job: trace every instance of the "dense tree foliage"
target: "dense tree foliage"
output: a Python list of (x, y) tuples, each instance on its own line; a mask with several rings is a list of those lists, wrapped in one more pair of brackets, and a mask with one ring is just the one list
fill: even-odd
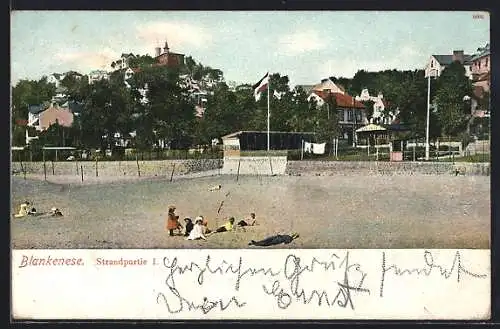
[[(144, 149), (166, 146), (174, 148), (184, 148), (194, 145), (209, 145), (213, 139), (235, 131), (244, 130), (267, 130), (268, 96), (266, 90), (259, 101), (255, 101), (251, 84), (245, 84), (231, 88), (226, 84), (221, 70), (202, 65), (189, 56), (185, 57), (185, 65), (179, 69), (174, 69), (151, 65), (154, 60), (151, 56), (130, 55), (128, 60), (131, 67), (138, 68), (132, 78), (125, 83), (124, 70), (115, 70), (108, 79), (89, 84), (87, 78), (75, 72), (68, 72), (61, 82), (70, 102), (81, 104), (81, 110), (70, 129), (55, 125), (40, 135), (40, 141), (34, 142), (43, 145), (70, 145), (89, 148), (115, 148), (117, 138), (131, 138), (132, 146)], [(389, 105), (386, 111), (399, 112), (401, 121), (411, 126), (417, 136), (425, 136), (427, 101), (427, 81), (422, 70), (408, 71), (389, 70), (378, 72), (359, 70), (352, 79), (341, 77), (330, 77), (333, 81), (343, 86), (351, 96), (358, 95), (367, 87), (372, 95), (382, 92)], [(327, 98), (322, 106), (307, 100), (308, 96), (301, 87), (290, 88), (288, 76), (273, 72), (270, 76), (269, 94), (270, 112), (270, 129), (274, 131), (305, 132), (316, 132), (320, 140), (329, 142), (339, 133), (336, 98)], [(439, 79), (431, 81), (431, 101), (437, 105), (431, 114), (431, 136), (456, 135), (463, 131), (470, 114), (463, 100), (465, 95), (471, 95), (471, 83), (465, 76), (463, 67), (457, 62), (448, 67)], [(21, 80), (12, 89), (13, 144), (23, 146), (25, 129), (17, 124), (15, 119), (27, 119), (28, 106), (50, 102), (55, 93), (55, 87), (44, 78), (37, 81)], [(204, 118), (196, 117), (196, 99), (192, 97), (192, 85), (186, 84), (186, 78), (208, 89)], [(365, 103), (369, 117), (374, 103), (369, 101)], [(121, 63), (114, 62), (115, 67)]]

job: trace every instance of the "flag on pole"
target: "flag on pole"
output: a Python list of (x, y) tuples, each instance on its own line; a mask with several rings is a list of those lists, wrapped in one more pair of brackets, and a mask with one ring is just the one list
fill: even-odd
[(267, 88), (269, 81), (269, 73), (265, 73), (267, 74), (257, 83), (253, 85), (254, 92), (254, 96), (257, 102), (259, 100), (262, 92)]

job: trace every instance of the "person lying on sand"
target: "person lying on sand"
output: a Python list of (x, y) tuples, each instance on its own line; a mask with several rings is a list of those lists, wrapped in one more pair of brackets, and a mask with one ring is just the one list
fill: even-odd
[(192, 230), (194, 226), (194, 225), (191, 219), (190, 218), (186, 218), (184, 219), (185, 223), (185, 231), (184, 236), (189, 236), (189, 235)]
[(170, 205), (168, 208), (168, 213), (166, 223), (166, 230), (170, 231), (169, 232), (169, 235), (172, 236), (174, 235), (174, 230), (179, 230), (179, 232), (182, 228), (182, 226), (179, 221), (179, 216), (175, 214), (176, 207), (174, 205)]
[(213, 186), (208, 189), (210, 191), (214, 191), (219, 190), (223, 187), (220, 185), (217, 185)]
[(256, 217), (255, 213), (251, 213), (250, 215), (250, 219), (244, 219), (238, 222), (237, 225), (237, 226), (241, 227), (246, 226), (251, 226), (258, 225), (256, 222), (255, 215)]
[(250, 240), (252, 241), (248, 244), (250, 245), (261, 246), (268, 246), (282, 244), (282, 243), (287, 244), (291, 243), (293, 240), (299, 237), (299, 233), (293, 233), (290, 235), (277, 235), (266, 238), (262, 240), (258, 241)]
[(218, 233), (225, 232), (233, 230), (233, 226), (235, 221), (235, 218), (234, 217), (230, 217), (228, 221), (223, 225), (216, 229), (212, 234), (214, 233)]
[(28, 207), (30, 206), (30, 202), (28, 201), (26, 201), (20, 205), (20, 209), (18, 213), (14, 215), (16, 219), (17, 218), (20, 218), (28, 215), (29, 214)]
[(206, 238), (204, 234), (203, 233), (204, 227), (202, 223), (202, 220), (198, 217), (196, 220), (192, 230), (191, 231), (186, 239), (187, 240), (196, 240), (201, 239), (206, 240)]

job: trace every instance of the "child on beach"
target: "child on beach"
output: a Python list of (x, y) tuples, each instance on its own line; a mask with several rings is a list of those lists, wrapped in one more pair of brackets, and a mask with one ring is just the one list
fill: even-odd
[(189, 235), (192, 230), (194, 226), (191, 219), (190, 218), (186, 218), (184, 219), (185, 223), (185, 232), (184, 236), (189, 236)]
[(250, 215), (250, 219), (244, 219), (238, 222), (237, 225), (237, 226), (241, 227), (246, 226), (251, 226), (258, 225), (256, 222), (255, 215), (256, 217), (255, 213), (251, 213)]
[(195, 224), (189, 235), (186, 239), (187, 240), (196, 240), (201, 239), (206, 240), (206, 238), (203, 232), (204, 228), (204, 226), (202, 223), (202, 219), (199, 218), (201, 217), (197, 217)]
[(168, 213), (166, 223), (166, 228), (169, 232), (169, 236), (173, 236), (174, 234), (174, 230), (178, 230), (182, 229), (182, 226), (179, 221), (179, 216), (175, 214), (176, 207), (174, 205), (170, 205), (168, 208)]
[(196, 220), (201, 220), (201, 223), (203, 227), (203, 233), (206, 234), (211, 233), (211, 231), (208, 227), (208, 220), (203, 217), (205, 216), (201, 216), (201, 215), (197, 217)]
[(218, 233), (225, 232), (233, 230), (233, 226), (235, 221), (235, 218), (234, 217), (230, 217), (228, 221), (223, 225), (218, 228), (213, 232), (211, 233)]
[(29, 201), (25, 201), (24, 203), (20, 205), (20, 209), (18, 213), (14, 215), (16, 219), (17, 218), (20, 218), (28, 215), (29, 214), (28, 207), (30, 206), (30, 202)]
[(62, 217), (63, 215), (62, 213), (58, 208), (54, 207), (51, 210), (51, 216), (56, 217)]

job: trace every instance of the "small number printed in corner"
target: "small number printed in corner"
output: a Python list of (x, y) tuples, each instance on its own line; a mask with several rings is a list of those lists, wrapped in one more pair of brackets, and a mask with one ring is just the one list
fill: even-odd
[(485, 19), (487, 14), (483, 13), (476, 13), (472, 15), (473, 19)]

